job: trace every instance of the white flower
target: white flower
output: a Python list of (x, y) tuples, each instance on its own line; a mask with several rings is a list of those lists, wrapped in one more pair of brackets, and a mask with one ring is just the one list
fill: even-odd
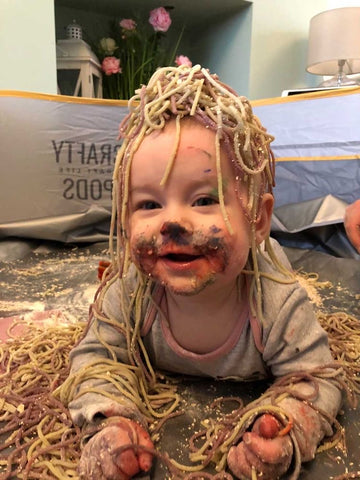
[(118, 47), (114, 39), (109, 37), (105, 38), (105, 37), (100, 40), (100, 47), (105, 54), (108, 55), (113, 55), (113, 54)]

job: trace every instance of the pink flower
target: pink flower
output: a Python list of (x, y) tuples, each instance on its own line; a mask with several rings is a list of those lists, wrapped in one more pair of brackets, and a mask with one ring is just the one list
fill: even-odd
[(189, 67), (192, 67), (192, 63), (190, 59), (187, 56), (181, 55), (177, 56), (176, 57), (175, 62), (177, 66), (185, 65)]
[(120, 27), (124, 29), (125, 30), (131, 31), (136, 29), (137, 24), (136, 23), (133, 19), (122, 19), (119, 23)]
[(107, 58), (106, 56), (102, 62), (102, 69), (106, 75), (110, 75), (123, 72), (122, 71), (120, 67), (120, 59), (117, 58), (112, 56), (108, 56)]
[(159, 7), (150, 11), (149, 22), (153, 27), (155, 31), (157, 31), (166, 32), (169, 28), (172, 22), (169, 14), (167, 11), (164, 7)]

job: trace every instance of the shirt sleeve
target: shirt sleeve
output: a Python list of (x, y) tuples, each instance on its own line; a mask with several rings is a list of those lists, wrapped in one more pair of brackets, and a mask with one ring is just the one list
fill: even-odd
[[(297, 282), (288, 284), (276, 283), (269, 279), (263, 279), (263, 288), (265, 326), (263, 332), (263, 342), (264, 346), (263, 359), (274, 376), (278, 378), (290, 374), (307, 371), (308, 372), (318, 368), (334, 364), (334, 360), (329, 347), (328, 336), (317, 320), (314, 309), (304, 288)], [(325, 380), (318, 376), (319, 391), (317, 397), (313, 402), (315, 408), (327, 412), (330, 416), (335, 417), (341, 405), (342, 394), (336, 381), (329, 379)], [(304, 382), (298, 385), (297, 389), (308, 393), (308, 383)]]
[[(102, 312), (106, 317), (111, 318), (112, 324), (93, 318), (90, 319), (89, 328), (81, 342), (71, 351), (70, 356), (71, 371), (70, 376), (76, 384), (73, 395), (68, 404), (69, 411), (74, 422), (79, 425), (96, 423), (99, 418), (121, 415), (133, 419), (145, 425), (146, 421), (144, 416), (137, 407), (135, 402), (125, 395), (119, 394), (119, 389), (106, 378), (109, 363), (114, 357), (126, 371), (129, 361), (126, 339), (121, 316), (119, 287), (117, 281), (109, 287), (104, 297)], [(136, 375), (127, 375), (126, 381), (132, 383), (131, 387), (136, 391), (138, 390)], [(92, 375), (90, 367), (97, 364), (102, 366), (103, 375)]]

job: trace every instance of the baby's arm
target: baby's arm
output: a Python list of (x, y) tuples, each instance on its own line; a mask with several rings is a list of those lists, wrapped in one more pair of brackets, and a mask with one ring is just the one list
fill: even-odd
[[(80, 479), (89, 480), (110, 479), (127, 480), (142, 470), (147, 471), (151, 468), (152, 458), (151, 452), (154, 448), (147, 429), (147, 423), (145, 418), (134, 403), (128, 398), (120, 394), (111, 382), (106, 382), (107, 361), (106, 352), (101, 345), (94, 344), (93, 332), (89, 331), (82, 343), (72, 352), (73, 376), (87, 370), (87, 365), (94, 364), (94, 360), (100, 364), (104, 374), (105, 379), (91, 378), (91, 372), (87, 379), (79, 384), (74, 399), (69, 402), (69, 409), (75, 423), (82, 425), (86, 434), (90, 431), (97, 432), (91, 437), (86, 436), (78, 471)], [(119, 336), (116, 331), (111, 332), (108, 326), (105, 326), (113, 341)], [(118, 346), (117, 351), (120, 360), (124, 360), (124, 354)], [(138, 386), (135, 381), (132, 386), (135, 390)], [(123, 338), (118, 338), (120, 345)], [(131, 376), (126, 379), (131, 383)], [(131, 445), (132, 449), (124, 448)], [(104, 337), (109, 339), (109, 335), (104, 335)], [(125, 363), (122, 368), (127, 368)]]
[[(127, 350), (125, 337), (110, 325), (99, 322), (94, 322), (80, 344), (73, 349), (70, 354), (71, 372), (67, 382), (72, 385), (69, 396), (68, 405), (74, 423), (83, 426), (96, 424), (99, 420), (113, 416), (125, 416), (146, 426), (146, 420), (131, 397), (125, 395), (126, 392), (133, 390), (137, 391), (138, 387), (136, 375), (133, 375), (128, 364)], [(100, 333), (100, 338), (108, 344), (116, 358), (117, 362), (112, 359), (108, 350), (100, 341), (96, 332)], [(119, 389), (122, 378), (127, 388)], [(113, 381), (117, 373), (118, 379)]]
[[(334, 362), (329, 349), (327, 335), (317, 321), (305, 291), (296, 284), (292, 287), (277, 286), (276, 296), (272, 290), (266, 294), (265, 305), (274, 322), (264, 328), (264, 348), (263, 359), (274, 375), (280, 381), (290, 374), (296, 375), (301, 372), (308, 372)], [(292, 431), (299, 449), (299, 458), (303, 463), (314, 458), (317, 448), (323, 437), (332, 433), (332, 420), (337, 414), (341, 404), (341, 392), (336, 381), (321, 378), (321, 368), (315, 375), (315, 384), (305, 378), (292, 386), (294, 395), (291, 394), (276, 404), (292, 417), (293, 425)], [(261, 478), (265, 480), (279, 477), (284, 474), (290, 463), (295, 450), (289, 435), (277, 435), (273, 438), (264, 438), (255, 422), (252, 432), (246, 432), (241, 443), (230, 450), (228, 460), (230, 468), (240, 478), (251, 478), (251, 467), (254, 466), (258, 472), (264, 472)], [(260, 400), (262, 405), (271, 404), (270, 397), (266, 391), (265, 398)], [(281, 304), (279, 309), (274, 303)]]
[[(92, 319), (88, 331), (80, 344), (73, 349), (70, 356), (71, 374), (67, 381), (72, 393), (68, 406), (74, 422), (83, 427), (86, 434), (83, 441), (84, 445), (78, 471), (81, 479), (93, 480), (118, 478), (120, 480), (127, 480), (142, 470), (147, 471), (151, 468), (153, 444), (147, 430), (147, 420), (131, 397), (124, 393), (128, 391), (138, 391), (137, 377), (130, 370), (125, 336), (122, 331), (120, 321), (121, 316), (114, 305), (120, 305), (117, 295), (113, 289), (104, 303), (113, 321), (116, 317), (119, 321), (116, 326)], [(107, 374), (115, 364), (116, 373), (124, 371), (122, 390), (112, 383), (113, 373)], [(112, 360), (112, 354), (116, 357), (118, 364)]]
[[(261, 479), (268, 480), (278, 478), (285, 474), (290, 466), (295, 452), (293, 441), (295, 440), (297, 452), (296, 453), (298, 461), (305, 462), (311, 460), (315, 457), (316, 450), (323, 437), (332, 434), (330, 422), (305, 401), (299, 400), (290, 396), (280, 401), (276, 406), (286, 413), (290, 423), (285, 427), (271, 414), (264, 414), (256, 420), (251, 430), (243, 435), (242, 442), (230, 449), (228, 456), (228, 464), (233, 473), (239, 478), (252, 478), (252, 468), (261, 473)], [(309, 386), (305, 383), (299, 383), (296, 390), (305, 394)], [(335, 417), (337, 409), (331, 400), (332, 411), (328, 412), (330, 416)], [(328, 390), (329, 395), (337, 397), (339, 393)], [(259, 404), (267, 405), (269, 401), (264, 401)], [(287, 432), (290, 426), (292, 437)]]

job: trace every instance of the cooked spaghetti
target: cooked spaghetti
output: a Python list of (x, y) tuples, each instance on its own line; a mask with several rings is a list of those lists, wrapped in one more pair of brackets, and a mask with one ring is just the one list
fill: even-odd
[(63, 382), (68, 374), (68, 358), (70, 350), (82, 335), (85, 324), (62, 325), (48, 324), (42, 327), (31, 324), (24, 323), (25, 332), (21, 337), (13, 336), (9, 331), (10, 339), (4, 344), (0, 344), (0, 416), (1, 424), (0, 433), (2, 440), (0, 447), (0, 478), (4, 480), (16, 477), (23, 479), (48, 478), (58, 478), (65, 479), (76, 478), (76, 466), (80, 456), (79, 447), (81, 433), (79, 428), (73, 425), (67, 409), (52, 393)]
[[(85, 325), (80, 323), (75, 325), (57, 325), (42, 327), (31, 324), (23, 336), (12, 338), (0, 346), (1, 371), (0, 380), (0, 417), (2, 421), (0, 455), (0, 479), (5, 480), (14, 477), (31, 480), (40, 478), (65, 480), (78, 479), (77, 466), (80, 457), (82, 432), (72, 423), (67, 410), (59, 399), (65, 395), (68, 385), (65, 380), (68, 375), (68, 353), (83, 335)], [(238, 407), (229, 414), (225, 414), (215, 421), (210, 419), (203, 429), (189, 438), (189, 453), (190, 465), (183, 465), (158, 452), (154, 452), (168, 468), (174, 479), (214, 479), (225, 480), (233, 477), (224, 471), (226, 454), (229, 445), (237, 443), (258, 415), (267, 410), (278, 417), (285, 429), (291, 420), (287, 414), (276, 407), (276, 399), (286, 394), (286, 385), (300, 379), (301, 377), (282, 379), (272, 390), (275, 395), (271, 400), (271, 389), (265, 396), (246, 406), (237, 398), (221, 398), (216, 401), (217, 405), (230, 401), (238, 401)], [(346, 371), (347, 389), (351, 406), (355, 401), (360, 388), (360, 341), (359, 320), (343, 312), (330, 313), (318, 312), (318, 318), (328, 332), (333, 356)], [(338, 428), (333, 439), (328, 439), (319, 449), (329, 449), (342, 440), (343, 431), (335, 421)], [(154, 420), (153, 436), (162, 428), (165, 419), (177, 414), (173, 411), (162, 421)], [(202, 470), (211, 462), (219, 472), (214, 475)], [(315, 381), (328, 373), (324, 369), (313, 373)], [(350, 472), (336, 478), (343, 480), (359, 477)], [(110, 361), (106, 366), (116, 372), (117, 361)], [(292, 480), (298, 478), (299, 459), (292, 475)], [(266, 399), (266, 405), (259, 404)], [(176, 389), (176, 384), (170, 388)]]

